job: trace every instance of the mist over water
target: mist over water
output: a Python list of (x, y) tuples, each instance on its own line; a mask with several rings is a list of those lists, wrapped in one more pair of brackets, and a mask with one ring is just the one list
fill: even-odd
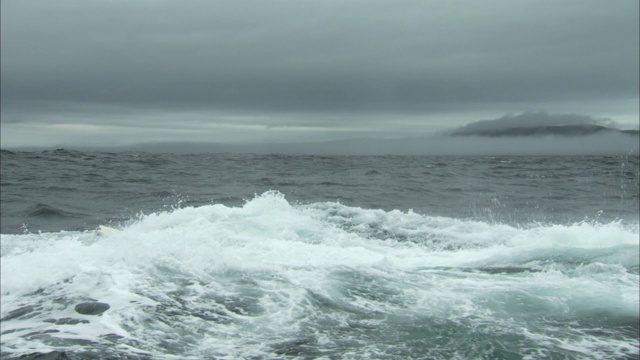
[[(61, 150), (35, 153), (2, 152), (1, 349), (4, 359), (35, 352), (65, 351), (70, 358), (100, 357), (185, 359), (218, 358), (396, 358), (573, 359), (636, 358), (640, 354), (639, 325), (638, 157), (628, 156), (606, 157), (356, 157), (350, 156), (174, 155), (134, 153), (86, 153)], [(110, 308), (100, 315), (79, 315), (75, 305), (93, 301), (109, 304)], [(117, 229), (100, 235), (95, 228), (107, 224)]]
[(494, 138), (474, 136), (454, 137), (443, 134), (436, 134), (418, 138), (384, 139), (373, 140), (369, 139), (332, 142), (330, 147), (325, 144), (291, 145), (287, 148), (283, 146), (282, 151), (286, 153), (315, 154), (349, 154), (364, 155), (371, 154), (384, 155), (388, 154), (397, 155), (484, 156), (564, 156), (587, 155), (606, 155), (610, 156), (623, 155), (637, 155), (639, 151), (640, 138), (636, 136), (617, 133), (607, 133), (573, 137), (564, 136), (512, 137)]
[[(362, 137), (339, 140), (329, 140), (306, 135), (297, 142), (293, 142), (276, 139), (268, 143), (252, 142), (248, 143), (200, 142), (178, 141), (172, 142), (160, 141), (113, 147), (101, 146), (77, 146), (80, 150), (93, 152), (97, 151), (116, 152), (124, 151), (180, 154), (209, 153), (264, 154), (307, 155), (352, 155), (369, 156), (373, 155), (448, 156), (571, 156), (579, 155), (606, 156), (637, 156), (640, 152), (640, 140), (639, 136), (615, 132), (578, 136), (557, 136), (553, 135), (522, 137), (451, 136), (448, 132), (437, 133), (423, 136), (399, 136), (390, 131), (388, 136), (374, 135), (363, 133)], [(42, 151), (41, 147), (26, 150)]]

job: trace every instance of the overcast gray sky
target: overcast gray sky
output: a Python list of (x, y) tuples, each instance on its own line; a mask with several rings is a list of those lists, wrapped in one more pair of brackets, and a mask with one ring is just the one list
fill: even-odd
[(3, 147), (36, 146), (124, 145), (158, 141), (246, 143), (272, 143), (359, 138), (398, 138), (419, 135), (515, 113), (545, 111), (552, 114), (574, 114), (613, 121), (622, 128), (639, 128), (639, 2), (635, 0), (604, 1), (596, 0), (377, 1), (373, 0), (175, 1), (3, 0), (1, 4), (1, 139)]

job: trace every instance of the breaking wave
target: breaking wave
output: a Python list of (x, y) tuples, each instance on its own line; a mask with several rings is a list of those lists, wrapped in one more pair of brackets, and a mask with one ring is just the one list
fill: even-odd
[[(12, 356), (54, 350), (108, 356), (199, 359), (205, 357), (244, 358), (302, 357), (397, 358), (534, 358), (560, 356), (571, 358), (638, 357), (639, 281), (638, 224), (609, 223), (537, 224), (521, 227), (395, 211), (357, 208), (331, 202), (304, 204), (290, 204), (281, 193), (269, 191), (236, 208), (217, 204), (147, 214), (116, 230), (100, 235), (96, 231), (1, 235), (2, 354)], [(97, 301), (111, 306), (102, 315), (83, 315), (73, 310), (77, 304)]]

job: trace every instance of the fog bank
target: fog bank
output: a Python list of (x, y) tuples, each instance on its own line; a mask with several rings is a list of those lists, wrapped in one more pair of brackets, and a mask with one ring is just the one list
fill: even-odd
[[(381, 139), (359, 139), (292, 143), (238, 144), (181, 142), (165, 142), (143, 143), (130, 146), (106, 147), (65, 147), (69, 149), (119, 152), (123, 151), (138, 151), (158, 153), (242, 153), (308, 155), (487, 155), (513, 155), (517, 156), (536, 155), (542, 156), (565, 155), (617, 155), (626, 156), (639, 154), (640, 137), (621, 133), (606, 133), (577, 137), (550, 136), (538, 137), (511, 137), (491, 138), (470, 136), (460, 137), (437, 135), (415, 138)], [(17, 150), (44, 150), (45, 148), (30, 147), (28, 148), (13, 148)]]

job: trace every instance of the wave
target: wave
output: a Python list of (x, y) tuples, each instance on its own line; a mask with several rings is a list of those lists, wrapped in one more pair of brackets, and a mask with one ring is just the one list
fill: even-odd
[[(551, 357), (621, 357), (638, 354), (639, 255), (638, 224), (584, 222), (564, 225), (534, 224), (520, 228), (507, 225), (429, 216), (408, 212), (365, 209), (334, 203), (291, 204), (282, 194), (271, 190), (235, 208), (217, 204), (146, 214), (105, 237), (91, 231), (1, 235), (2, 352), (15, 355), (43, 350), (96, 351), (106, 357), (116, 354), (142, 354), (156, 358), (249, 357), (360, 357), (364, 350), (372, 357), (431, 358)], [(73, 310), (76, 305), (89, 301), (108, 303), (111, 308), (99, 316), (78, 315)]]
[(26, 209), (24, 213), (28, 217), (53, 218), (61, 218), (74, 217), (79, 215), (45, 204), (40, 203)]

